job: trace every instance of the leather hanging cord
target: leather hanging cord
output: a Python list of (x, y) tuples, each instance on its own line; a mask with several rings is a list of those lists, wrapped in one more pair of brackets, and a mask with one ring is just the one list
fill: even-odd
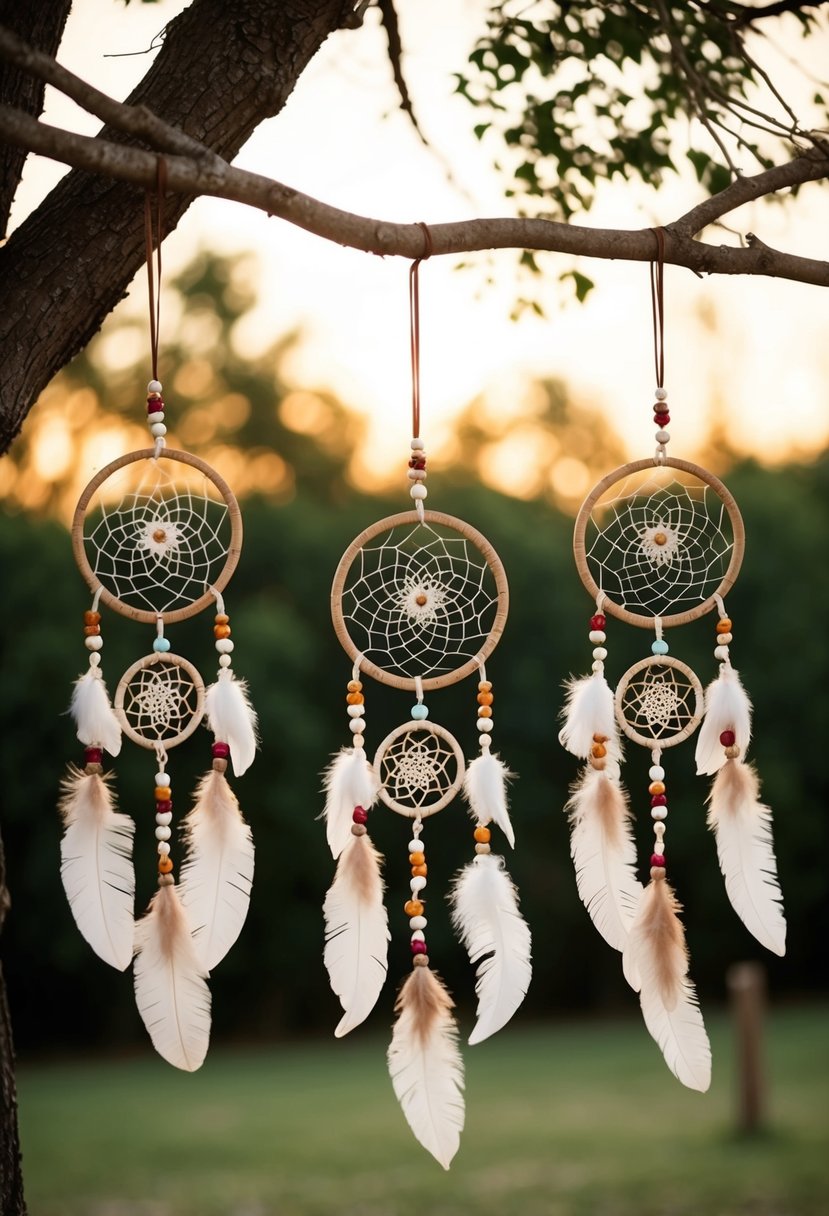
[(419, 221), (418, 226), (422, 229), (424, 236), (424, 253), (411, 264), (409, 275), (410, 335), (411, 347), (412, 387), (412, 438), (420, 438), (420, 338), (419, 303), (419, 265), (433, 254), (433, 245), (429, 227), (424, 223)]
[(167, 176), (167, 169), (165, 159), (159, 156), (157, 162), (157, 180), (155, 193), (156, 205), (155, 223), (156, 253), (156, 265), (155, 276), (153, 265), (154, 233), (152, 200), (154, 192), (148, 189), (145, 193), (145, 205), (144, 209), (145, 227), (146, 261), (148, 278), (148, 289), (152, 374), (153, 380), (158, 380), (158, 353), (160, 326), (161, 281), (162, 273), (162, 245), (164, 237), (163, 205)]
[(664, 229), (656, 226), (653, 230), (657, 245), (657, 260), (650, 262), (650, 274), (652, 305), (653, 331), (656, 383), (659, 388), (664, 387), (664, 258), (665, 246)]

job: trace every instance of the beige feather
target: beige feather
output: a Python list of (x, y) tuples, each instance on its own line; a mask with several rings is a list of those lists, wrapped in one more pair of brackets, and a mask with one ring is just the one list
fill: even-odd
[(340, 1000), (344, 1013), (335, 1031), (335, 1037), (342, 1037), (365, 1019), (374, 1007), (386, 977), (389, 934), (387, 912), (383, 901), (384, 887), (381, 872), (381, 857), (366, 834), (353, 836), (340, 855), (334, 880), (325, 897), (324, 910), (326, 939), (324, 958), (332, 989)]

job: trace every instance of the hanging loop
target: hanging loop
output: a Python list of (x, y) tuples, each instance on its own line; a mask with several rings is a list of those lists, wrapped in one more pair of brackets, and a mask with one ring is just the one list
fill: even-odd
[[(157, 156), (156, 191), (146, 189), (144, 206), (146, 259), (148, 279), (148, 290), (152, 376), (154, 380), (158, 380), (158, 352), (160, 325), (160, 308), (162, 265), (162, 245), (164, 237), (164, 226), (163, 205), (167, 179), (167, 166), (163, 156)], [(154, 274), (153, 259), (154, 245), (156, 250), (156, 266)], [(153, 221), (153, 192), (155, 196), (155, 225)]]
[(663, 227), (654, 227), (653, 231), (657, 246), (657, 256), (655, 261), (651, 261), (650, 269), (655, 369), (657, 388), (664, 388), (664, 270), (665, 236)]
[(412, 378), (412, 438), (418, 439), (420, 434), (420, 348), (419, 293), (419, 267), (422, 261), (427, 260), (433, 254), (433, 244), (430, 230), (424, 222), (418, 222), (417, 226), (424, 232), (424, 253), (413, 261), (410, 268), (409, 277), (410, 333)]

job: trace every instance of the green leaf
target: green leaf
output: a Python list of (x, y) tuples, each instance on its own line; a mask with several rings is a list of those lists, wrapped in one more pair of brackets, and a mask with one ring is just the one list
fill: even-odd
[(593, 280), (576, 270), (570, 270), (562, 273), (559, 277), (559, 282), (564, 282), (570, 278), (573, 283), (577, 300), (580, 304), (586, 299), (589, 293), (596, 285)]

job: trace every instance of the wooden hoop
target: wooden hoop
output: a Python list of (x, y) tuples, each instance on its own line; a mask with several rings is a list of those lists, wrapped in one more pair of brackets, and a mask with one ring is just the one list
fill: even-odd
[(353, 662), (360, 656), (360, 670), (379, 682), (403, 690), (416, 691), (418, 681), (413, 677), (402, 677), (386, 671), (364, 656), (351, 638), (342, 613), (342, 596), (346, 578), (355, 558), (365, 544), (383, 532), (402, 525), (436, 524), (451, 528), (469, 540), (483, 556), (494, 578), (497, 594), (495, 619), (483, 645), (477, 653), (455, 670), (441, 675), (421, 678), (420, 685), (425, 692), (452, 685), (477, 670), (494, 650), (502, 635), (509, 608), (509, 589), (504, 567), (491, 543), (471, 525), (453, 516), (441, 512), (424, 511), (422, 522), (416, 510), (383, 518), (361, 532), (343, 554), (335, 573), (331, 591), (331, 613), (336, 636)]
[(403, 735), (419, 730), (439, 737), (450, 746), (457, 764), (457, 775), (449, 790), (436, 802), (425, 807), (414, 809), (404, 806), (390, 796), (381, 781), (378, 792), (381, 800), (389, 809), (409, 819), (427, 818), (441, 810), (451, 802), (463, 785), (465, 773), (465, 762), (462, 750), (456, 739), (446, 730), (437, 724), (425, 719), (405, 723), (391, 731), (378, 747), (374, 757), (373, 766), (379, 781), (383, 758), (390, 745)]
[[(149, 654), (133, 664), (124, 674), (118, 684), (114, 700), (114, 710), (123, 731), (133, 742), (149, 750), (154, 750), (159, 747), (169, 750), (177, 746), (184, 741), (198, 728), (204, 718), (205, 690), (204, 683), (197, 669), (187, 660), (170, 652)], [(190, 678), (196, 690), (197, 702), (191, 721), (187, 727), (176, 736), (169, 740), (148, 740), (133, 729), (128, 720), (124, 711), (124, 701), (127, 687), (135, 674), (143, 669), (160, 664), (181, 667)]]
[[(628, 738), (649, 750), (663, 750), (676, 746), (692, 735), (702, 719), (704, 710), (704, 695), (701, 683), (693, 670), (683, 662), (668, 655), (653, 655), (633, 664), (623, 675), (616, 689), (615, 702), (615, 711), (618, 724)], [(654, 739), (640, 734), (629, 725), (622, 712), (622, 704), (625, 693), (631, 680), (642, 671), (652, 666), (664, 666), (673, 668), (685, 675), (694, 692), (695, 704), (693, 717), (683, 730), (664, 739)]]
[[(573, 548), (576, 566), (583, 585), (595, 601), (603, 592), (595, 581), (589, 568), (586, 551), (586, 530), (593, 508), (605, 492), (613, 485), (634, 473), (650, 469), (655, 471), (666, 466), (693, 475), (713, 489), (724, 505), (732, 527), (733, 541), (730, 563), (716, 591), (694, 608), (685, 611), (665, 615), (660, 618), (663, 627), (683, 625), (701, 617), (716, 607), (716, 596), (724, 597), (734, 585), (742, 563), (745, 547), (745, 530), (743, 520), (735, 499), (725, 485), (712, 473), (693, 463), (673, 458), (667, 458), (661, 463), (646, 459), (621, 466), (605, 476), (593, 489), (583, 503), (577, 516), (574, 529)], [(627, 623), (644, 628), (653, 628), (655, 614), (646, 615), (630, 611), (605, 595), (601, 610)]]
[(101, 469), (86, 486), (75, 509), (71, 530), (72, 547), (75, 559), (82, 575), (93, 593), (100, 593), (101, 602), (121, 615), (143, 623), (156, 623), (160, 618), (166, 625), (189, 618), (215, 602), (213, 592), (207, 591), (197, 600), (185, 607), (158, 613), (128, 605), (108, 590), (91, 568), (84, 547), (83, 525), (87, 506), (96, 490), (113, 474), (122, 468), (143, 459), (168, 459), (191, 467), (202, 473), (216, 488), (226, 504), (231, 527), (231, 535), (225, 564), (212, 585), (218, 593), (226, 586), (237, 566), (242, 547), (243, 531), (241, 512), (234, 494), (221, 475), (201, 459), (187, 452), (164, 448), (156, 458), (154, 447), (127, 453)]

